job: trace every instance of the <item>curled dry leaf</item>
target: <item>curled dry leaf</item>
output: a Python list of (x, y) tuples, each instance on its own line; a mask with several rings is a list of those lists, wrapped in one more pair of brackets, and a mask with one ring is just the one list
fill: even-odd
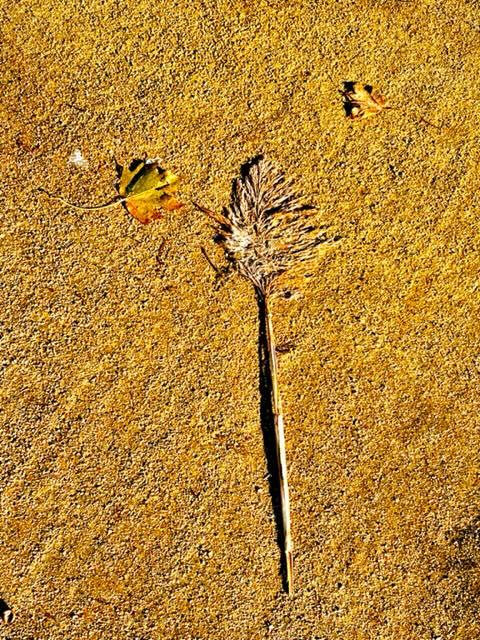
[(2, 613), (2, 621), (6, 624), (10, 624), (14, 621), (14, 616), (13, 612), (9, 609), (5, 609)]
[(382, 94), (370, 85), (357, 82), (344, 82), (344, 89), (341, 93), (344, 99), (344, 106), (347, 117), (353, 120), (365, 119), (381, 112), (382, 110), (391, 108)]
[(4, 599), (0, 598), (0, 621), (5, 624), (10, 624), (14, 621), (14, 616), (13, 612), (10, 607)]
[(119, 168), (119, 175), (118, 192), (127, 211), (142, 223), (146, 224), (161, 217), (163, 210), (174, 210), (184, 205), (173, 196), (179, 185), (179, 178), (169, 171), (161, 168), (156, 160), (142, 159), (144, 160), (133, 160), (128, 167)]

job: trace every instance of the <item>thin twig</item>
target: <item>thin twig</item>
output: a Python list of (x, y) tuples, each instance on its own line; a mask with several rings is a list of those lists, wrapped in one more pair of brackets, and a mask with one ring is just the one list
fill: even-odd
[(222, 275), (222, 271), (216, 266), (209, 256), (204, 246), (201, 246), (200, 250), (202, 254), (211, 268), (213, 269), (216, 275), (216, 276), (220, 277)]

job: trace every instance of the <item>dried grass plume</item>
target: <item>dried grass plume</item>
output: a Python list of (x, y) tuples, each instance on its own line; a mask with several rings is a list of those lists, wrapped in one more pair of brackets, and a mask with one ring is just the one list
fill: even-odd
[(233, 184), (230, 204), (219, 214), (200, 207), (218, 223), (216, 240), (223, 246), (227, 257), (240, 274), (250, 280), (261, 295), (266, 296), (273, 292), (278, 277), (288, 271), (295, 274), (318, 256), (320, 249), (328, 246), (331, 242), (326, 235), (324, 227), (318, 229), (312, 222), (312, 205), (307, 203), (302, 195), (293, 190), (293, 182), (285, 177), (284, 173), (260, 154), (244, 165), (240, 176)]
[(228, 260), (240, 274), (252, 282), (256, 290), (260, 317), (260, 344), (264, 344), (260, 365), (265, 374), (269, 408), (269, 424), (263, 424), (264, 436), (273, 427), (274, 435), (276, 490), (279, 494), (282, 559), (285, 587), (289, 594), (293, 593), (293, 545), (291, 531), (289, 490), (288, 485), (283, 415), (279, 384), (277, 351), (272, 318), (271, 300), (276, 291), (279, 277), (286, 273), (298, 276), (332, 241), (327, 238), (324, 227), (316, 227), (312, 220), (312, 207), (293, 188), (293, 183), (272, 163), (260, 155), (243, 165), (240, 175), (233, 184), (230, 204), (217, 213), (196, 205), (216, 222), (216, 240), (224, 249)]

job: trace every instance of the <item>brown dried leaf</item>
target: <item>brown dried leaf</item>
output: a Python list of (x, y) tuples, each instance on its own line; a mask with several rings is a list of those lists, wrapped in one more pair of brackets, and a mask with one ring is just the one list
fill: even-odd
[(379, 113), (384, 109), (391, 108), (382, 94), (370, 85), (364, 84), (357, 82), (344, 82), (344, 89), (341, 93), (344, 99), (344, 106), (347, 117), (353, 120), (365, 119), (370, 117)]
[(11, 624), (14, 620), (14, 616), (13, 612), (9, 609), (5, 609), (1, 614), (1, 618), (4, 624)]

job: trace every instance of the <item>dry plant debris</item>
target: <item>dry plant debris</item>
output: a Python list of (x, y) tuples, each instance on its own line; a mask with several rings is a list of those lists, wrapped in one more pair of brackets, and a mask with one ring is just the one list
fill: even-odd
[(386, 101), (385, 97), (377, 90), (370, 85), (357, 82), (344, 82), (344, 90), (340, 92), (344, 99), (344, 106), (347, 117), (353, 120), (357, 120), (369, 118), (379, 113), (385, 109), (391, 108)]
[(5, 624), (11, 624), (14, 620), (14, 614), (9, 605), (4, 600), (0, 598), (0, 620)]
[(184, 206), (174, 195), (179, 187), (179, 178), (170, 171), (161, 168), (157, 160), (152, 160), (144, 158), (131, 161), (127, 168), (117, 165), (118, 182), (117, 187), (119, 196), (104, 204), (91, 206), (72, 203), (60, 196), (51, 193), (40, 187), (41, 192), (46, 193), (49, 197), (76, 209), (96, 211), (109, 208), (118, 204), (123, 204), (127, 211), (144, 225), (162, 217), (165, 210), (170, 211)]
[[(214, 220), (217, 234), (215, 239), (224, 249), (227, 259), (236, 270), (254, 285), (259, 306), (261, 350), (265, 356), (263, 364), (265, 387), (270, 405), (270, 422), (274, 423), (275, 479), (280, 499), (283, 565), (286, 590), (291, 594), (293, 590), (293, 548), (290, 519), (290, 507), (283, 416), (278, 378), (277, 349), (272, 320), (272, 298), (281, 292), (277, 286), (279, 277), (288, 272), (300, 278), (306, 265), (316, 259), (321, 251), (326, 249), (331, 243), (324, 230), (316, 227), (310, 218), (313, 207), (305, 202), (302, 196), (292, 191), (292, 183), (277, 167), (260, 155), (248, 162), (242, 167), (241, 175), (233, 184), (230, 204), (220, 214), (196, 205)], [(263, 424), (264, 433), (272, 424)]]
[(2, 614), (2, 619), (5, 624), (10, 624), (12, 623), (14, 619), (14, 615), (12, 611), (10, 610), (5, 610)]

